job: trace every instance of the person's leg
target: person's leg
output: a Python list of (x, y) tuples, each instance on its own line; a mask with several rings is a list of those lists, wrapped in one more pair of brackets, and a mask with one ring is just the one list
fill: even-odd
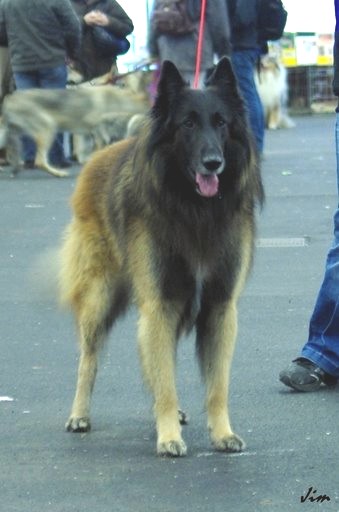
[[(24, 90), (39, 87), (39, 79), (37, 73), (34, 71), (30, 72), (17, 72), (13, 73), (15, 84), (17, 90)], [(22, 138), (23, 152), (23, 158), (28, 166), (33, 166), (35, 159), (36, 150), (36, 146), (33, 140), (29, 137), (24, 135)]]
[[(324, 279), (319, 292), (313, 313), (311, 317), (309, 331), (309, 338), (302, 350), (302, 356), (310, 360), (332, 375), (339, 377), (339, 206), (334, 215), (334, 238), (332, 246), (329, 251), (327, 257)], [(339, 182), (339, 114), (336, 114), (336, 127), (335, 131), (338, 184)]]
[(10, 91), (11, 75), (12, 75), (10, 62), (8, 48), (0, 47), (0, 103), (2, 106), (3, 99)]
[[(12, 92), (12, 73), (10, 61), (9, 56), (9, 52), (7, 47), (0, 47), (0, 112), (2, 111), (2, 107), (5, 96)], [(0, 165), (5, 165), (7, 162), (6, 153), (6, 149), (2, 147), (0, 150)]]
[[(317, 389), (322, 382), (329, 385), (334, 385), (339, 377), (339, 206), (334, 215), (334, 239), (333, 244), (328, 253), (327, 257), (324, 277), (309, 324), (309, 337), (301, 352), (301, 358), (296, 359), (289, 367), (280, 373), (280, 380), (287, 385), (296, 389), (307, 391)], [(336, 147), (337, 167), (338, 187), (339, 185), (339, 114), (336, 114)]]
[[(44, 89), (65, 89), (67, 80), (67, 69), (65, 65), (56, 67), (44, 69), (39, 71), (39, 77), (40, 87)], [(49, 158), (52, 164), (64, 166), (63, 165), (65, 161), (64, 148), (64, 133), (58, 133), (53, 144), (49, 153)]]
[(264, 114), (262, 104), (254, 80), (254, 72), (258, 57), (258, 52), (255, 50), (244, 50), (240, 51), (234, 51), (231, 58), (234, 71), (238, 81), (239, 87), (244, 98), (248, 112), (249, 122), (252, 130), (259, 154), (262, 154), (264, 145)]
[(37, 72), (34, 71), (30, 72), (14, 72), (14, 78), (17, 90), (24, 90), (34, 88), (38, 88), (39, 86), (39, 78)]

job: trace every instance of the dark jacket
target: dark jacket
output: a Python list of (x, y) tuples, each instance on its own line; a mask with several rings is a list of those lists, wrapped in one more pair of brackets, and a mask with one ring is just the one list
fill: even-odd
[(258, 10), (259, 4), (258, 0), (226, 0), (226, 4), (228, 9), (231, 29), (231, 42), (233, 50), (255, 49), (259, 48), (257, 25), (258, 25)]
[(75, 58), (80, 47), (80, 23), (71, 5), (69, 0), (0, 0), (0, 45), (8, 45), (13, 72), (22, 72), (54, 67), (64, 64), (66, 57)]
[(93, 10), (99, 10), (107, 15), (110, 21), (109, 25), (105, 28), (117, 37), (124, 37), (130, 34), (134, 29), (133, 22), (122, 8), (119, 3), (114, 0), (71, 0), (74, 8), (80, 19), (82, 26), (82, 47), (80, 57), (75, 63), (75, 68), (88, 80), (106, 73), (110, 70), (115, 59), (115, 55), (103, 57), (96, 48), (93, 40), (91, 27), (83, 21), (84, 15)]
[(334, 50), (333, 55), (334, 53), (334, 71), (333, 90), (334, 94), (339, 97), (339, 0), (334, 0), (335, 8), (336, 22), (335, 29), (335, 33)]
[[(181, 72), (193, 72), (195, 68), (201, 0), (190, 0), (188, 11), (192, 19), (196, 20), (196, 28), (195, 32), (179, 36), (175, 35), (157, 34), (153, 31), (151, 25), (149, 31), (149, 51), (152, 57), (156, 57), (162, 62), (165, 60), (171, 60), (178, 68)], [(208, 0), (206, 10), (206, 19), (202, 49), (201, 71), (205, 71), (214, 65), (214, 56), (221, 57), (230, 53), (230, 30), (227, 10), (225, 6), (225, 0)]]

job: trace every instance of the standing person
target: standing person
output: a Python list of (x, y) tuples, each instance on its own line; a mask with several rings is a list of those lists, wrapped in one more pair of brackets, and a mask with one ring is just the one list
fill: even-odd
[(12, 74), (9, 55), (8, 48), (4, 46), (0, 46), (0, 109), (4, 99), (4, 97), (12, 91)]
[[(8, 48), (4, 46), (0, 46), (0, 112), (2, 111), (2, 107), (3, 101), (6, 95), (12, 92), (13, 86), (13, 81), (11, 68), (10, 63)], [(5, 148), (0, 148), (0, 165), (6, 165), (7, 162), (6, 157), (6, 152)]]
[(226, 0), (230, 20), (231, 32), (232, 55), (231, 57), (234, 70), (248, 110), (249, 120), (259, 154), (262, 154), (264, 145), (264, 130), (265, 128), (263, 107), (255, 84), (254, 77), (255, 68), (258, 63), (261, 52), (261, 44), (259, 43), (258, 28), (259, 0)]
[[(192, 21), (193, 29), (185, 33), (166, 33), (156, 28), (152, 21), (155, 12), (158, 8), (161, 2), (155, 0), (152, 11), (148, 37), (149, 41), (149, 49), (150, 55), (161, 63), (167, 59), (173, 62), (186, 80), (192, 84), (194, 79), (198, 38), (199, 23), (201, 4), (201, 0), (185, 0), (187, 16)], [(213, 66), (215, 55), (219, 58), (230, 53), (230, 31), (227, 10), (225, 9), (224, 0), (208, 0), (206, 7), (206, 18), (205, 22), (201, 64), (200, 82), (201, 84), (207, 70)]]
[[(75, 58), (80, 45), (80, 24), (69, 0), (0, 0), (0, 44), (7, 44), (16, 88), (21, 89), (39, 88), (48, 89), (62, 89), (66, 87), (67, 75), (66, 58)], [(65, 159), (63, 145), (63, 134), (59, 134), (56, 139), (50, 151), (50, 161), (59, 167), (69, 167), (69, 162)], [(26, 167), (33, 167), (35, 158), (35, 144), (29, 139), (24, 136), (24, 158)]]
[[(299, 391), (316, 391), (322, 386), (334, 386), (339, 378), (339, 205), (334, 215), (334, 240), (327, 256), (324, 279), (320, 289), (310, 321), (308, 341), (302, 348), (300, 357), (296, 359), (285, 369), (280, 374), (280, 380), (287, 386)], [(335, 30), (334, 57), (334, 69), (333, 92), (339, 98), (339, 0), (335, 0), (336, 25)], [(336, 146), (337, 180), (339, 193), (339, 100), (336, 112), (335, 140)]]
[(74, 63), (75, 69), (81, 73), (85, 80), (89, 80), (109, 72), (116, 63), (117, 53), (107, 54), (103, 54), (100, 47), (96, 43), (95, 37), (93, 31), (94, 26), (104, 27), (107, 31), (118, 39), (122, 39), (133, 32), (134, 28), (132, 21), (117, 1), (113, 0), (71, 0), (74, 8), (80, 19), (82, 26), (82, 46), (79, 58)]

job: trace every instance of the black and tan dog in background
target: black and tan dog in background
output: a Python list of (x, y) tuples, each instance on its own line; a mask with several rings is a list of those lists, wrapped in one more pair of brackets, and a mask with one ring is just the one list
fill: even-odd
[(60, 290), (62, 302), (71, 306), (77, 319), (81, 351), (76, 392), (71, 413), (66, 426), (69, 432), (82, 432), (90, 430), (90, 402), (97, 369), (98, 353), (111, 327), (132, 301), (136, 303), (139, 311), (138, 336), (141, 361), (145, 379), (153, 393), (157, 435), (157, 451), (159, 455), (185, 456), (187, 449), (181, 434), (179, 403), (175, 385), (175, 364), (176, 346), (181, 335), (195, 329), (198, 356), (206, 386), (207, 421), (212, 442), (217, 450), (235, 452), (244, 449), (244, 442), (231, 428), (227, 403), (231, 363), (237, 332), (237, 302), (251, 266), (255, 232), (255, 205), (262, 202), (263, 192), (257, 159), (248, 130), (245, 111), (229, 60), (223, 57), (209, 78), (204, 90), (190, 90), (172, 62), (164, 63), (158, 87), (157, 97), (146, 126), (138, 137), (118, 142), (96, 153), (81, 172), (72, 201), (74, 217), (66, 231), (61, 256)]

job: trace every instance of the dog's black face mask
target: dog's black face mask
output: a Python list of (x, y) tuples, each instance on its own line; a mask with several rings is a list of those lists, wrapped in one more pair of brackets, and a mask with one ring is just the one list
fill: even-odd
[(214, 197), (221, 193), (223, 179), (222, 175), (227, 171), (230, 146), (232, 141), (240, 127), (237, 127), (237, 117), (242, 118), (243, 104), (238, 91), (233, 71), (229, 59), (225, 57), (217, 65), (206, 82), (206, 88), (202, 90), (194, 90), (189, 88), (174, 65), (168, 61), (164, 62), (158, 88), (158, 94), (152, 112), (155, 123), (151, 141), (151, 152), (161, 147), (161, 151), (166, 153), (166, 159), (168, 163), (167, 176), (169, 180), (181, 181), (181, 186), (188, 186), (202, 197)]

